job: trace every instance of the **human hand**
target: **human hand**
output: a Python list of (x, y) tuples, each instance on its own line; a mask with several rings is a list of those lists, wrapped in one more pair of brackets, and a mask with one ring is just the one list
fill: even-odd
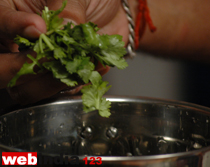
[[(40, 34), (46, 32), (46, 27), (43, 19), (35, 13), (41, 13), (44, 6), (48, 6), (50, 10), (55, 10), (61, 7), (62, 0), (57, 1), (49, 0), (39, 0), (35, 1), (31, 0), (18, 0), (10, 1), (2, 0), (0, 3), (0, 8), (1, 12), (0, 17), (1, 24), (0, 29), (1, 43), (0, 50), (0, 88), (6, 88), (7, 84), (19, 70), (22, 66), (24, 62), (28, 60), (26, 56), (28, 52), (33, 55), (32, 51), (18, 52), (18, 47), (11, 40), (17, 35), (19, 35), (28, 38), (38, 38)], [(123, 35), (124, 39), (123, 40), (127, 43), (128, 30), (127, 25), (127, 20), (123, 11), (120, 0), (106, 0), (101, 1), (95, 0), (89, 0), (85, 1), (81, 0), (68, 0), (68, 3), (65, 9), (59, 16), (65, 18), (65, 22), (74, 21), (76, 24), (83, 23), (90, 21), (98, 25), (101, 29), (98, 33), (109, 34), (118, 34)], [(9, 89), (11, 96), (19, 102), (25, 104), (34, 102), (51, 96), (59, 92), (64, 89), (67, 89), (67, 86), (54, 79), (51, 74), (47, 73), (39, 75), (23, 77), (20, 79), (15, 87)], [(109, 71), (109, 67), (105, 68), (99, 64), (96, 68), (102, 75)], [(78, 92), (81, 88), (81, 86), (71, 91), (72, 94)]]

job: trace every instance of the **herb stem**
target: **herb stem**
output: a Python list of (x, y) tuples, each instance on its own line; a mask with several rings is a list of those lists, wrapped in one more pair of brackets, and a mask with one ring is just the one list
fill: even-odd
[(41, 34), (40, 37), (40, 38), (44, 39), (43, 40), (47, 45), (50, 49), (50, 50), (54, 50), (54, 46), (51, 44), (50, 40), (45, 34)]
[(55, 30), (51, 30), (47, 32), (46, 31), (46, 35), (51, 35), (54, 31)]
[(56, 29), (51, 30), (47, 32), (46, 33), (47, 36), (51, 35), (53, 33), (57, 30), (59, 30), (65, 26), (63, 25), (58, 26)]
[(42, 53), (44, 53), (42, 43), (42, 35), (41, 33), (39, 40), (39, 45), (41, 54)]
[(98, 95), (98, 94), (97, 92), (96, 101), (96, 109), (99, 109), (100, 103), (100, 99)]
[(35, 63), (36, 63), (36, 65), (42, 69), (42, 67), (40, 63), (39, 63), (37, 59), (36, 59), (32, 56), (29, 54), (26, 56), (30, 59)]

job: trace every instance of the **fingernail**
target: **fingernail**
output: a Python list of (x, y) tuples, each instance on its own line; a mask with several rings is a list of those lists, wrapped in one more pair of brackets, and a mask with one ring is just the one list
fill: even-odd
[(26, 27), (23, 32), (23, 36), (29, 38), (38, 38), (39, 37), (41, 33), (38, 29), (31, 25), (31, 26)]
[(75, 25), (76, 25), (78, 24), (74, 21), (70, 19), (66, 18), (64, 18), (63, 24), (66, 25), (67, 23), (71, 23), (71, 22)]

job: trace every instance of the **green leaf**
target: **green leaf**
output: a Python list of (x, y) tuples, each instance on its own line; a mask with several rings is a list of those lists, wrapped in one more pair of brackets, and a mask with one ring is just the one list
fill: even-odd
[(14, 41), (18, 46), (19, 44), (19, 50), (22, 51), (22, 50), (32, 48), (30, 47), (34, 46), (34, 43), (29, 41), (28, 39), (22, 37), (21, 38), (18, 34), (14, 40)]
[(102, 64), (106, 64), (106, 65), (114, 67), (115, 66), (120, 69), (123, 69), (127, 67), (128, 65), (124, 58), (123, 60), (123, 55), (127, 54), (126, 53), (126, 51), (124, 47), (124, 42), (122, 41), (122, 37), (118, 35), (110, 35), (112, 36), (107, 35), (103, 35), (99, 38), (101, 38), (106, 46), (105, 48), (104, 46), (100, 53), (96, 53), (97, 58), (103, 62)]
[(70, 74), (77, 73), (83, 81), (84, 83), (88, 83), (90, 78), (91, 74), (95, 67), (93, 63), (89, 61), (91, 59), (88, 57), (82, 57), (78, 58), (75, 58), (71, 61), (66, 62), (66, 68), (67, 70)]
[[(63, 10), (65, 7), (67, 3), (67, 0), (66, 0), (64, 1), (63, 2), (62, 7), (59, 9), (55, 11), (49, 10), (49, 8), (45, 6), (44, 10), (43, 11), (42, 17), (45, 21), (47, 27), (48, 33), (49, 34), (55, 31), (56, 29), (61, 28), (60, 25), (62, 24), (63, 20), (63, 19), (58, 17), (58, 13), (59, 15)], [(48, 32), (51, 31), (50, 33)]]
[(99, 114), (103, 117), (107, 117), (107, 118), (111, 115), (109, 107), (110, 109), (111, 107), (111, 102), (107, 100), (104, 98), (101, 99), (101, 104), (99, 110)]
[(15, 43), (19, 45), (22, 44), (24, 44), (26, 46), (31, 46), (31, 42), (27, 39), (19, 36), (18, 34), (14, 40)]
[(60, 48), (55, 48), (54, 51), (54, 58), (57, 59), (66, 58), (67, 56), (64, 52), (62, 48), (58, 47)]
[[(19, 71), (12, 79), (8, 84), (7, 86), (10, 87), (16, 86), (15, 85), (20, 76), (30, 74), (36, 74), (34, 71), (34, 66), (38, 64), (37, 63), (36, 61), (31, 62), (33, 63), (29, 63), (25, 62), (22, 67)], [(33, 56), (30, 55), (27, 55), (29, 58)]]
[(102, 79), (101, 75), (96, 71), (94, 71), (91, 73), (90, 80), (93, 85), (99, 85)]
[(124, 45), (125, 45), (123, 41), (122, 40), (122, 36), (118, 35), (101, 35), (100, 38), (104, 43), (107, 47), (108, 45), (107, 49), (110, 49), (111, 46), (111, 50), (121, 51), (120, 52), (119, 54), (122, 55), (119, 57), (121, 57), (125, 54), (125, 50)]
[(88, 57), (79, 57), (74, 58), (72, 61), (68, 61), (66, 65), (66, 68), (68, 72), (72, 74), (73, 73), (77, 73), (79, 69), (80, 70), (85, 69), (92, 70), (96, 67), (94, 65), (91, 61), (90, 63), (90, 58)]
[(69, 45), (70, 44), (77, 44), (78, 45), (76, 41), (71, 37), (65, 36), (63, 36), (63, 41), (64, 43)]
[(62, 66), (62, 64), (58, 61), (50, 61), (52, 62), (47, 62), (43, 63), (43, 66), (48, 70), (52, 72), (53, 76), (57, 79), (61, 80), (62, 81), (68, 86), (72, 86), (72, 87), (77, 85), (78, 84), (74, 77), (67, 72), (64, 66)]
[(109, 117), (110, 115), (110, 110), (109, 110), (111, 103), (109, 101), (105, 102), (107, 101), (103, 98), (102, 97), (104, 93), (108, 91), (111, 86), (107, 86), (108, 82), (101, 81), (101, 84), (97, 85), (88, 85), (82, 88), (81, 92), (83, 93), (82, 98), (84, 106), (84, 108), (83, 108), (85, 112), (89, 112), (93, 110), (98, 110), (100, 115), (104, 117)]
[(62, 4), (61, 8), (55, 11), (50, 11), (53, 13), (49, 16), (53, 17), (57, 16), (63, 11), (67, 4), (67, 0), (64, 0)]
[(110, 53), (103, 51), (102, 50), (102, 54), (105, 56), (101, 56), (100, 54), (96, 54), (97, 59), (103, 63), (101, 64), (107, 65), (112, 67), (116, 67), (115, 66), (120, 69), (124, 69), (128, 66), (127, 62), (123, 59), (116, 59), (116, 54), (114, 54), (110, 52)]
[(81, 69), (83, 70), (78, 70), (78, 74), (83, 81), (83, 82), (87, 84), (88, 82), (89, 84), (89, 79), (91, 75), (92, 71), (88, 69)]
[(102, 48), (104, 47), (104, 43), (103, 42), (100, 38), (100, 35), (96, 33), (96, 30), (95, 32), (93, 24), (89, 22), (90, 23), (84, 24), (79, 25), (82, 27), (85, 38), (88, 44), (92, 45), (96, 47)]
[(50, 23), (50, 28), (54, 30), (55, 30), (59, 29), (63, 22), (63, 19), (58, 17), (59, 16), (52, 18), (51, 22)]
[(70, 35), (71, 36), (76, 40), (74, 41), (80, 41), (84, 40), (84, 36), (82, 28), (80, 25), (75, 26), (72, 30), (72, 31)]
[[(18, 36), (13, 40), (19, 45), (19, 50), (27, 49), (31, 49), (37, 53), (36, 59), (30, 55), (27, 56), (32, 60), (32, 63), (25, 63), (17, 74), (9, 83), (8, 86), (14, 86), (18, 78), (23, 75), (30, 74), (35, 74), (33, 69), (36, 65), (41, 69), (37, 72), (40, 73), (46, 70), (50, 71), (54, 77), (69, 86), (74, 86), (80, 83), (87, 83), (85, 84), (92, 83), (84, 87), (81, 91), (83, 93), (82, 97), (83, 101), (84, 111), (89, 112), (94, 110), (98, 110), (100, 115), (104, 117), (110, 117), (110, 110), (111, 102), (107, 101), (103, 96), (111, 86), (108, 86), (108, 82), (102, 81), (101, 75), (95, 70), (95, 66), (99, 61), (102, 65), (107, 66), (116, 67), (120, 69), (127, 67), (127, 63), (123, 57), (126, 53), (122, 39), (122, 36), (118, 35), (100, 35), (96, 32), (100, 29), (93, 22), (77, 25), (72, 24), (74, 23), (67, 23), (66, 25), (62, 25), (63, 19), (58, 16), (66, 6), (67, 0), (65, 0), (63, 3), (61, 8), (55, 11), (51, 10), (46, 6), (42, 12), (42, 17), (47, 25), (47, 33), (40, 35), (39, 39), (35, 40), (26, 39)], [(46, 61), (48, 62), (41, 63), (41, 62)]]

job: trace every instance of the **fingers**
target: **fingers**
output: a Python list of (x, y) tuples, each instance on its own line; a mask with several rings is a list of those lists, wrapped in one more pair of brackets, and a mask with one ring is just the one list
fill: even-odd
[(110, 34), (108, 35), (118, 34), (123, 36), (123, 40), (125, 43), (126, 45), (128, 42), (128, 37), (129, 33), (128, 22), (124, 9), (121, 7), (120, 7), (117, 14), (114, 16), (112, 20), (110, 20), (110, 22), (101, 28), (98, 32), (100, 34)]
[(88, 21), (90, 21), (98, 25), (98, 27), (102, 27), (109, 23), (117, 13), (121, 5), (121, 1), (119, 0), (103, 0), (99, 1), (95, 0), (91, 0), (88, 6), (88, 8), (86, 12), (87, 20)]
[(102, 76), (107, 73), (110, 69), (110, 67), (108, 66), (104, 66), (99, 62), (96, 67), (95, 69), (99, 72), (101, 76)]
[[(20, 85), (10, 88), (8, 88), (8, 91), (12, 99), (19, 103), (23, 105), (33, 103), (52, 96), (60, 92), (64, 92), (62, 93), (68, 95), (73, 95), (77, 93), (82, 89), (83, 85), (79, 85), (73, 88), (69, 87), (62, 83), (58, 80), (54, 78), (53, 77), (51, 73), (46, 74), (38, 77)], [(99, 63), (96, 68), (97, 71), (102, 75), (103, 75), (109, 71), (110, 67), (106, 66), (106, 67)]]
[[(29, 38), (38, 38), (41, 33), (45, 33), (46, 31), (46, 26), (43, 19), (38, 15), (32, 11), (29, 10), (30, 6), (30, 4), (24, 4), (27, 2), (21, 1), (15, 1), (13, 2), (18, 3), (13, 6), (5, 1), (1, 1), (0, 4), (0, 24), (1, 22), (0, 30), (0, 34), (1, 38), (8, 38), (13, 39), (17, 34), (24, 37)], [(86, 20), (86, 8), (89, 1), (79, 0), (68, 0), (67, 6), (64, 10), (60, 15), (60, 17), (62, 17), (67, 21), (72, 21), (72, 20), (78, 24), (80, 23), (84, 23)], [(62, 0), (57, 1), (53, 0), (46, 0), (46, 4), (45, 5), (49, 7), (50, 10), (55, 10), (59, 9), (62, 5)], [(17, 10), (13, 7), (16, 6)], [(29, 11), (26, 10), (28, 9)]]
[[(7, 37), (14, 38), (18, 34), (24, 37), (29, 38), (35, 38), (39, 37), (40, 33), (44, 33), (46, 31), (46, 27), (44, 21), (41, 17), (36, 14), (30, 13), (26, 13), (22, 11), (17, 11), (5, 5), (4, 6), (0, 4), (0, 10), (1, 12), (0, 17), (0, 21), (2, 25), (0, 28), (0, 35), (2, 38)], [(12, 98), (22, 104), (34, 103), (42, 99), (47, 98), (56, 94), (62, 90), (67, 88), (67, 86), (59, 81), (53, 78), (51, 74), (47, 73), (40, 76), (33, 76), (29, 78), (19, 80), (19, 84), (14, 87), (8, 89), (9, 92)], [(22, 53), (0, 54), (0, 88), (5, 88), (10, 80), (15, 76), (25, 62), (29, 60), (27, 57), (28, 52)], [(73, 21), (77, 23), (77, 24), (86, 22), (86, 9), (89, 1), (79, 0), (69, 0), (65, 9), (59, 16), (63, 18), (67, 21)], [(46, 0), (47, 5), (50, 10), (55, 10), (60, 8), (63, 1)], [(96, 67), (96, 69), (102, 76), (109, 71), (109, 67), (103, 67), (101, 64)], [(83, 86), (80, 86), (75, 89), (70, 90), (68, 94), (74, 94), (78, 92)]]
[[(43, 99), (45, 99), (57, 94), (57, 93), (62, 92), (67, 95), (73, 95), (77, 93), (82, 89), (83, 85), (79, 85), (79, 86), (72, 88), (68, 87), (64, 84), (62, 83), (58, 80), (52, 77), (52, 74), (48, 73), (47, 74), (37, 77), (36, 78), (17, 86), (10, 88), (8, 88), (8, 91), (12, 99), (19, 103), (20, 104), (24, 105), (27, 104), (34, 103)], [(109, 71), (110, 67), (104, 67), (101, 65), (99, 65), (98, 68), (98, 72), (102, 75), (103, 75)]]
[[(65, 8), (59, 16), (63, 18), (64, 18), (65, 22), (68, 22), (73, 21), (77, 23), (78, 24), (87, 22), (86, 21), (86, 8), (88, 1), (89, 0), (68, 0), (67, 4)], [(48, 6), (50, 10), (55, 10), (59, 9), (62, 5), (63, 0), (54, 1), (56, 0), (47, 0), (47, 6)]]
[[(26, 61), (30, 63), (32, 61), (27, 58), (27, 54), (29, 54), (34, 55), (35, 53), (31, 51), (25, 51), (27, 52), (9, 53), (4, 53), (0, 54), (0, 89), (2, 88), (6, 88), (9, 82), (16, 74), (21, 68), (22, 66)], [(19, 84), (23, 82), (24, 82), (24, 80), (20, 81), (18, 79)], [(33, 75), (32, 75), (32, 77), (37, 77)], [(27, 80), (29, 79), (31, 78), (27, 78)]]
[(63, 94), (68, 95), (74, 95), (78, 93), (83, 87), (85, 85), (80, 85), (73, 88), (69, 88), (68, 86), (68, 88), (61, 91), (60, 90), (59, 94), (65, 95)]
[(13, 40), (1, 39), (0, 37), (0, 42), (1, 46), (2, 46), (7, 49), (7, 52), (4, 52), (3, 48), (0, 48), (0, 53), (6, 53), (15, 52), (19, 52), (18, 48), (20, 47), (15, 43), (14, 42)]
[(0, 45), (0, 53), (6, 53), (10, 52), (10, 49), (1, 44)]
[[(75, 88), (71, 88), (62, 83), (58, 80), (54, 78), (53, 77), (51, 73), (46, 73), (48, 74), (36, 75), (26, 76), (21, 78), (16, 86), (11, 88), (8, 88), (8, 91), (11, 97), (16, 101), (21, 104), (26, 104), (33, 103), (38, 101), (52, 96), (63, 90), (68, 88), (68, 91), (65, 91), (65, 94), (72, 95), (78, 93), (82, 87), (81, 85)], [(19, 70), (22, 66), (23, 63), (29, 59), (25, 56), (30, 52), (26, 52), (24, 53), (2, 54), (0, 56), (0, 78), (1, 88), (7, 87), (8, 82), (9, 82)], [(110, 67), (107, 66), (105, 67), (100, 63), (99, 62), (95, 69), (102, 75), (103, 75), (109, 71)]]
[(67, 87), (66, 85), (62, 83), (58, 80), (52, 77), (52, 74), (48, 73), (35, 79), (20, 85), (10, 88), (8, 88), (8, 91), (12, 99), (23, 105), (33, 103), (38, 101), (52, 96), (59, 92)]
[(3, 1), (1, 2), (0, 3), (0, 12), (1, 10), (0, 17), (0, 24), (1, 22), (0, 30), (0, 34), (1, 38), (8, 38), (13, 39), (17, 34), (24, 37), (29, 38), (38, 38), (40, 34), (41, 33), (45, 33), (46, 31), (46, 26), (43, 19), (38, 15), (37, 14), (22, 12), (24, 11), (18, 11), (14, 9), (13, 9), (7, 4)]

